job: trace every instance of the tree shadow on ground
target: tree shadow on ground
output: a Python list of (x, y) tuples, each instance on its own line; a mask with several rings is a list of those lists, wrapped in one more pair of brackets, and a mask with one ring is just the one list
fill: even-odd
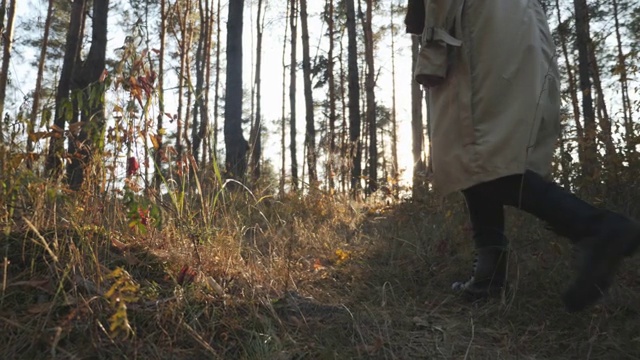
[(450, 359), (455, 358), (487, 359), (538, 358), (558, 359), (575, 358), (640, 358), (640, 316), (638, 258), (625, 262), (610, 293), (596, 306), (576, 314), (566, 313), (561, 302), (561, 294), (574, 276), (575, 254), (569, 242), (547, 231), (539, 221), (516, 210), (508, 210), (507, 236), (512, 240), (509, 267), (509, 289), (498, 298), (472, 302), (451, 291), (452, 282), (466, 279), (470, 275), (473, 256), (464, 203), (458, 198), (445, 203), (406, 203), (372, 212), (360, 225), (362, 245), (351, 261), (331, 269), (326, 277), (307, 287), (316, 299), (324, 303), (343, 304), (347, 311), (351, 326), (347, 332), (328, 326), (329, 334), (321, 340), (325, 348), (333, 349), (334, 358)]

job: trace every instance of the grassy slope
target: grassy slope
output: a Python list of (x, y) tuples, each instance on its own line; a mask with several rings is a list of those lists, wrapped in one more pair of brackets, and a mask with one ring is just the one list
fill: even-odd
[[(459, 198), (383, 206), (352, 205), (321, 196), (279, 201), (240, 196), (240, 200), (227, 198), (205, 216), (201, 207), (186, 208), (180, 216), (168, 206), (162, 228), (143, 234), (129, 229), (121, 204), (88, 197), (62, 203), (55, 210), (44, 204), (27, 216), (34, 228), (19, 218), (11, 233), (0, 240), (3, 279), (0, 297), (0, 359), (69, 359), (106, 358), (173, 359), (227, 358), (266, 359), (319, 359), (378, 358), (383, 359), (452, 358), (493, 359), (640, 358), (639, 286), (637, 260), (627, 261), (610, 296), (600, 305), (579, 314), (564, 313), (559, 296), (572, 277), (570, 244), (546, 231), (534, 218), (509, 211), (508, 228), (513, 247), (510, 270), (511, 289), (502, 298), (472, 304), (450, 292), (450, 282), (465, 278), (471, 271), (472, 252), (464, 208)], [(108, 275), (119, 266), (131, 276), (127, 282), (140, 288), (125, 305), (132, 332), (116, 334), (109, 331), (110, 318), (117, 310), (106, 295), (116, 280)], [(183, 279), (179, 274), (186, 265), (193, 271)]]

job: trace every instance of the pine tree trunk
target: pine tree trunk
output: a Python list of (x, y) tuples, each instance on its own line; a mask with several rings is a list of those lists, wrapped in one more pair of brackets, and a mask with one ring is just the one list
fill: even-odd
[(102, 151), (104, 142), (105, 114), (105, 105), (102, 99), (106, 89), (99, 81), (106, 67), (107, 25), (109, 6), (109, 0), (94, 0), (92, 14), (92, 36), (90, 49), (86, 59), (81, 63), (76, 63), (73, 79), (74, 86), (77, 90), (82, 92), (84, 106), (79, 108), (81, 125), (79, 133), (76, 137), (72, 136), (69, 142), (69, 153), (73, 157), (67, 168), (67, 181), (72, 189), (79, 190), (84, 182), (86, 169), (92, 162), (94, 155)]
[(166, 25), (167, 21), (166, 0), (160, 0), (160, 14), (161, 18), (159, 40), (160, 41), (158, 73), (158, 103), (159, 113), (157, 117), (156, 144), (154, 155), (155, 170), (154, 177), (154, 188), (159, 189), (162, 182), (162, 165), (164, 154), (164, 144), (163, 135), (165, 130), (163, 121), (165, 116), (164, 91), (164, 74), (166, 39)]
[(289, 96), (290, 104), (290, 145), (291, 165), (292, 187), (293, 190), (298, 190), (299, 181), (298, 176), (297, 147), (296, 134), (297, 136), (296, 123), (296, 85), (297, 63), (297, 58), (296, 54), (297, 50), (297, 0), (290, 0), (291, 7), (289, 16), (291, 31), (290, 76)]
[(202, 150), (201, 163), (204, 167), (207, 163), (209, 151), (209, 146), (210, 139), (209, 135), (210, 131), (210, 114), (209, 110), (211, 87), (211, 68), (212, 58), (211, 54), (213, 30), (213, 15), (209, 0), (205, 0), (206, 24), (207, 32), (206, 30), (205, 53), (205, 77), (204, 98), (201, 111), (202, 113), (202, 119), (199, 137), (202, 139)]
[(361, 188), (360, 182), (362, 173), (361, 168), (362, 148), (361, 150), (360, 131), (361, 124), (360, 117), (360, 89), (358, 67), (357, 37), (355, 7), (354, 0), (346, 0), (347, 16), (348, 46), (348, 68), (349, 108), (349, 149), (351, 164), (351, 189), (353, 197), (357, 198)]
[(585, 162), (584, 129), (580, 119), (581, 115), (580, 104), (577, 92), (576, 80), (574, 75), (572, 62), (570, 60), (567, 42), (567, 38), (570, 36), (568, 24), (562, 21), (561, 11), (560, 7), (559, 0), (555, 0), (558, 21), (560, 25), (558, 30), (562, 52), (567, 72), (568, 84), (576, 129), (578, 153), (579, 161), (581, 164)]
[(336, 143), (335, 139), (336, 135), (335, 125), (336, 119), (336, 86), (334, 70), (335, 65), (334, 58), (334, 41), (335, 35), (334, 12), (334, 7), (333, 0), (327, 0), (328, 22), (329, 47), (328, 52), (328, 64), (327, 66), (329, 93), (329, 151), (327, 171), (327, 175), (329, 182), (329, 187), (331, 190), (335, 189), (335, 169), (334, 158), (336, 154)]
[(593, 44), (590, 38), (589, 43), (589, 53), (591, 72), (593, 79), (593, 83), (597, 96), (597, 110), (600, 129), (599, 136), (605, 147), (606, 166), (613, 169), (614, 172), (620, 169), (621, 163), (619, 163), (617, 151), (613, 142), (612, 133), (611, 120), (609, 116), (600, 77), (600, 71)]
[(395, 39), (394, 6), (392, 1), (390, 14), (391, 22), (390, 26), (391, 28), (391, 46), (392, 78), (392, 102), (391, 125), (392, 126), (391, 133), (392, 168), (392, 178), (393, 192), (396, 197), (398, 196), (399, 186), (399, 172), (398, 149), (397, 145), (398, 141), (397, 132), (397, 114), (396, 91), (396, 76), (395, 47)]
[(87, 5), (87, 0), (74, 0), (71, 12), (69, 26), (66, 37), (65, 53), (56, 92), (55, 101), (54, 130), (57, 134), (51, 138), (49, 149), (46, 161), (45, 168), (49, 176), (56, 177), (60, 175), (62, 170), (62, 159), (64, 148), (64, 134), (67, 116), (73, 111), (68, 105), (70, 102), (69, 97), (71, 90), (71, 85), (74, 68), (79, 60), (85, 15), (85, 9)]
[(584, 122), (584, 137), (585, 157), (582, 163), (582, 175), (590, 181), (596, 180), (598, 164), (596, 136), (597, 132), (592, 94), (592, 86), (590, 77), (589, 52), (588, 46), (590, 37), (589, 28), (589, 19), (588, 8), (586, 0), (574, 0), (574, 4), (576, 27), (576, 47), (578, 51), (579, 88), (582, 95), (582, 110)]
[(255, 75), (254, 86), (256, 90), (256, 104), (255, 121), (251, 130), (251, 137), (250, 141), (251, 147), (251, 165), (253, 181), (256, 182), (260, 179), (260, 161), (262, 154), (261, 133), (262, 129), (261, 98), (261, 79), (262, 57), (262, 48), (264, 27), (263, 0), (258, 0), (258, 5), (256, 27), (257, 35), (256, 54)]
[(224, 134), (225, 138), (227, 176), (240, 181), (244, 180), (246, 174), (247, 164), (247, 157), (248, 143), (244, 137), (242, 129), (242, 104), (243, 100), (242, 75), (243, 54), (242, 50), (243, 20), (244, 0), (234, 0), (229, 3), (229, 12), (227, 26), (227, 60)]
[(368, 125), (369, 135), (369, 170), (368, 189), (369, 193), (374, 193), (378, 187), (378, 181), (377, 170), (378, 164), (377, 129), (376, 109), (375, 88), (374, 44), (372, 25), (373, 17), (373, 0), (366, 0), (367, 6), (364, 22), (365, 46), (365, 59), (367, 68), (365, 84), (366, 102), (366, 120)]
[(207, 62), (206, 58), (209, 54), (208, 41), (208, 14), (202, 1), (209, 2), (206, 0), (199, 0), (198, 5), (200, 24), (198, 42), (195, 57), (195, 72), (196, 76), (195, 97), (192, 115), (192, 123), (191, 134), (192, 142), (191, 151), (195, 161), (200, 161), (200, 149), (203, 139), (202, 135), (207, 122), (206, 115), (207, 113), (205, 99), (205, 82), (207, 70)]
[[(7, 25), (4, 30), (3, 39), (3, 58), (0, 76), (0, 124), (4, 118), (4, 111), (6, 95), (6, 91), (10, 61), (12, 53), (14, 27), (16, 4), (16, 0), (10, 0), (6, 13), (7, 13)], [(0, 127), (0, 139), (4, 138), (2, 131), (1, 124)], [(1, 12), (4, 16), (4, 11)], [(3, 0), (3, 6), (5, 3)]]
[[(285, 196), (286, 170), (286, 54), (287, 44), (288, 26), (288, 22), (285, 20), (285, 28), (283, 40), (281, 63), (282, 65), (282, 90), (281, 99), (282, 103), (281, 112), (281, 176), (279, 184), (280, 184), (280, 195)], [(285, 19), (289, 19), (290, 3), (287, 2)]]
[(309, 182), (311, 188), (316, 188), (318, 185), (317, 164), (316, 143), (316, 135), (314, 113), (314, 109), (311, 78), (311, 66), (307, 8), (307, 0), (300, 0), (300, 12), (303, 58), (303, 76), (306, 117), (305, 145), (307, 153), (307, 163)]
[(628, 73), (626, 59), (622, 46), (622, 39), (620, 31), (619, 13), (618, 0), (612, 0), (614, 13), (616, 41), (617, 49), (617, 62), (614, 74), (618, 73), (621, 92), (621, 99), (623, 110), (623, 125), (625, 129), (625, 134), (624, 138), (625, 142), (625, 155), (627, 162), (631, 163), (635, 159), (636, 149), (635, 143), (636, 143), (633, 127), (633, 110), (631, 100), (629, 94)]
[(34, 133), (37, 121), (37, 117), (40, 106), (40, 102), (42, 89), (42, 85), (44, 74), (47, 50), (49, 41), (50, 29), (53, 16), (53, 8), (54, 0), (49, 0), (48, 5), (47, 14), (44, 27), (44, 31), (40, 53), (36, 83), (33, 98), (32, 108), (29, 121), (27, 135), (27, 152), (30, 153), (26, 163), (27, 169), (32, 169), (32, 165), (33, 161), (32, 156), (34, 149), (33, 141), (30, 135)]
[(218, 142), (219, 120), (220, 81), (221, 67), (221, 4), (222, 0), (218, 0), (216, 18), (216, 72), (214, 96), (214, 123), (213, 136), (212, 157), (216, 159), (216, 164), (218, 164)]

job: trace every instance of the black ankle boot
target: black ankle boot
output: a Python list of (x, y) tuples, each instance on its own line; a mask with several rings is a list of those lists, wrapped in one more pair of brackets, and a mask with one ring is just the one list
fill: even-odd
[(617, 270), (623, 258), (633, 255), (640, 243), (640, 224), (619, 214), (608, 212), (598, 224), (598, 233), (594, 236), (583, 240), (579, 245), (583, 250), (583, 260), (578, 271), (578, 275), (562, 297), (567, 311), (572, 312), (579, 311), (596, 302), (608, 289), (611, 285)]
[(500, 247), (485, 247), (477, 250), (477, 254), (474, 263), (474, 269), (471, 278), (465, 282), (455, 282), (452, 286), (453, 290), (462, 292), (464, 295), (474, 299), (478, 299), (498, 295), (505, 286), (508, 256), (508, 251)]

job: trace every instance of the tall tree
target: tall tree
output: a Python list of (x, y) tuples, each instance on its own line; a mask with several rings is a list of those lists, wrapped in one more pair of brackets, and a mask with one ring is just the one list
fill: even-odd
[(305, 146), (306, 148), (309, 183), (311, 187), (317, 187), (318, 178), (316, 166), (317, 164), (316, 144), (315, 135), (316, 137), (314, 114), (314, 108), (312, 92), (311, 71), (311, 66), (308, 23), (307, 0), (300, 0), (300, 13), (302, 41), (303, 59), (303, 76), (306, 117)]
[(63, 155), (64, 145), (64, 133), (67, 121), (67, 117), (72, 118), (76, 111), (71, 107), (69, 97), (71, 90), (72, 77), (75, 66), (80, 57), (81, 41), (83, 32), (85, 16), (86, 0), (74, 0), (72, 6), (70, 18), (66, 38), (66, 43), (63, 61), (55, 97), (55, 111), (53, 128), (56, 133), (51, 139), (45, 167), (50, 176), (55, 177), (59, 175), (62, 169), (62, 163), (61, 159)]
[(391, 124), (392, 128), (391, 130), (392, 170), (392, 181), (395, 195), (398, 195), (397, 191), (399, 179), (399, 172), (398, 151), (397, 144), (398, 140), (397, 133), (397, 113), (396, 90), (396, 63), (395, 54), (396, 50), (395, 41), (395, 35), (396, 31), (394, 22), (395, 16), (395, 11), (393, 2), (391, 2), (390, 19), (391, 42), (392, 84), (392, 103)]
[[(281, 111), (281, 167), (280, 190), (280, 194), (282, 197), (285, 193), (286, 173), (286, 54), (287, 44), (288, 22), (285, 20), (285, 27), (282, 45), (282, 55), (281, 59), (282, 71), (282, 87), (281, 100), (282, 104)], [(287, 1), (285, 19), (289, 17), (290, 7), (290, 3)]]
[(634, 133), (633, 128), (633, 109), (631, 99), (629, 95), (629, 84), (626, 55), (623, 49), (620, 20), (620, 2), (617, 0), (612, 0), (613, 10), (613, 14), (615, 22), (615, 26), (616, 48), (617, 52), (616, 57), (616, 64), (613, 73), (619, 75), (620, 92), (622, 107), (623, 124), (625, 131), (625, 155), (628, 162), (632, 160), (636, 151), (632, 138)]
[(297, 148), (296, 134), (297, 136), (296, 123), (296, 94), (297, 52), (297, 0), (290, 0), (290, 11), (289, 16), (291, 32), (290, 75), (289, 97), (290, 101), (290, 144), (291, 166), (292, 188), (297, 191), (299, 182), (298, 175)]
[(346, 0), (348, 43), (347, 52), (348, 59), (349, 119), (349, 129), (351, 172), (351, 189), (354, 197), (358, 195), (361, 186), (360, 183), (362, 173), (361, 166), (362, 151), (360, 135), (361, 122), (360, 121), (360, 90), (358, 66), (357, 37), (356, 20), (355, 5), (354, 0)]
[(156, 146), (154, 156), (155, 169), (154, 176), (154, 187), (159, 188), (162, 182), (161, 166), (164, 155), (164, 134), (165, 130), (163, 121), (165, 116), (164, 87), (165, 52), (166, 50), (166, 35), (167, 17), (166, 0), (160, 0), (160, 20), (159, 39), (160, 43), (158, 71), (158, 86), (157, 90), (158, 96), (158, 103), (159, 113), (157, 117), (156, 140)]
[(597, 150), (596, 135), (597, 131), (593, 104), (592, 87), (590, 76), (591, 69), (589, 55), (590, 30), (589, 29), (589, 9), (586, 0), (574, 0), (574, 4), (576, 31), (576, 47), (578, 51), (578, 64), (579, 86), (580, 92), (582, 96), (582, 110), (585, 134), (584, 135), (585, 158), (582, 164), (582, 175), (591, 180), (595, 179), (598, 160), (597, 159)]
[[(72, 189), (78, 189), (83, 185), (86, 167), (91, 163), (94, 153), (103, 149), (105, 120), (104, 95), (106, 88), (100, 80), (105, 70), (106, 60), (107, 34), (107, 22), (109, 10), (109, 0), (94, 0), (92, 12), (92, 28), (91, 45), (86, 59), (81, 62), (76, 62), (73, 75), (74, 89), (78, 90), (83, 100), (83, 104), (77, 104), (73, 106), (79, 110), (80, 118), (73, 118), (81, 123), (78, 135), (72, 134), (69, 143), (69, 152), (73, 157), (67, 168), (67, 175), (69, 184)], [(78, 102), (77, 97), (73, 101)]]
[(4, 117), (4, 107), (6, 95), (6, 90), (8, 79), (8, 75), (13, 43), (13, 37), (16, 7), (16, 0), (10, 0), (7, 8), (6, 0), (3, 0), (0, 6), (0, 15), (2, 18), (0, 21), (4, 22), (5, 10), (7, 15), (7, 24), (4, 29), (3, 40), (3, 56), (0, 77), (0, 142), (4, 137), (2, 124)]
[(327, 164), (327, 175), (330, 189), (335, 189), (335, 169), (334, 158), (336, 154), (336, 143), (335, 139), (336, 135), (335, 125), (336, 119), (336, 84), (334, 71), (335, 63), (334, 55), (335, 41), (335, 27), (334, 14), (335, 10), (333, 0), (327, 0), (325, 5), (326, 17), (328, 28), (329, 41), (327, 71), (327, 78), (329, 90), (329, 120), (329, 152)]
[(372, 26), (373, 16), (373, 0), (366, 0), (367, 7), (365, 16), (363, 20), (365, 44), (365, 60), (367, 69), (365, 83), (366, 105), (366, 120), (368, 125), (369, 135), (369, 159), (368, 190), (371, 194), (376, 191), (378, 186), (377, 183), (378, 178), (377, 174), (378, 158), (377, 129), (376, 109), (375, 88), (374, 46), (374, 39)]
[(255, 77), (254, 81), (256, 108), (255, 113), (255, 120), (252, 127), (250, 139), (251, 149), (251, 168), (253, 180), (256, 181), (260, 178), (260, 161), (262, 154), (262, 145), (261, 140), (262, 124), (261, 101), (262, 101), (261, 88), (262, 54), (262, 50), (264, 27), (263, 0), (258, 0), (256, 28), (257, 40), (256, 51)]
[(226, 165), (227, 175), (238, 180), (243, 180), (246, 176), (248, 143), (244, 136), (242, 129), (243, 73), (242, 69), (243, 59), (242, 45), (244, 0), (235, 0), (228, 3), (227, 42), (226, 88), (225, 103), (225, 117), (224, 130), (226, 154)]
[(217, 163), (218, 135), (219, 102), (220, 98), (219, 92), (220, 90), (221, 58), (221, 19), (221, 4), (222, 0), (218, 0), (217, 4), (216, 21), (216, 71), (214, 97), (214, 122), (213, 137), (212, 156), (215, 157)]
[(559, 0), (555, 0), (555, 6), (558, 19), (558, 34), (567, 75), (569, 96), (570, 95), (576, 131), (577, 139), (578, 156), (581, 164), (585, 161), (584, 127), (581, 121), (581, 115), (580, 104), (577, 91), (577, 84), (572, 63), (569, 56), (568, 43), (568, 38), (570, 35), (570, 29), (569, 22), (562, 19), (562, 13)]
[[(49, 0), (48, 5), (46, 18), (44, 26), (44, 31), (38, 64), (38, 69), (36, 79), (36, 83), (34, 91), (32, 106), (28, 127), (27, 146), (27, 152), (31, 154), (34, 150), (33, 140), (30, 134), (34, 133), (36, 125), (37, 116), (40, 106), (40, 102), (42, 94), (42, 86), (44, 75), (46, 60), (46, 56), (48, 47), (51, 24), (53, 16), (53, 8), (54, 0)], [(30, 170), (32, 167), (32, 159), (30, 155), (27, 161), (27, 166)]]
[(200, 22), (200, 26), (195, 58), (196, 85), (195, 90), (195, 97), (192, 118), (192, 152), (193, 156), (196, 161), (200, 161), (200, 151), (209, 121), (207, 108), (208, 88), (207, 84), (210, 54), (210, 21), (209, 0), (198, 0), (198, 10)]

